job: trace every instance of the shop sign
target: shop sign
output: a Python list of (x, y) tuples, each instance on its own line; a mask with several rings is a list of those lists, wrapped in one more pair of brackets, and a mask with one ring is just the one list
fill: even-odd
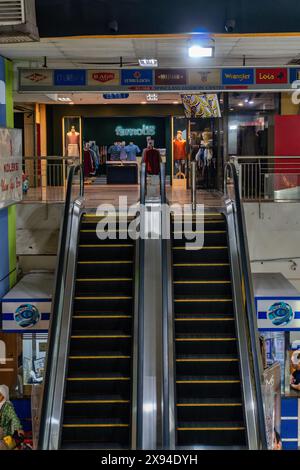
[(15, 129), (7, 129), (1, 128), (0, 131), (0, 209), (4, 208), (21, 201), (22, 199), (22, 132), (23, 131)]
[(30, 86), (31, 87), (35, 87), (52, 86), (53, 84), (53, 71), (51, 70), (45, 70), (41, 69), (33, 70), (32, 69), (26, 70), (25, 69), (20, 71), (20, 85), (26, 87)]
[(130, 87), (131, 86), (149, 86), (153, 85), (153, 71), (151, 70), (146, 70), (135, 69), (131, 70), (122, 70), (121, 75), (121, 85), (124, 86)]
[(158, 85), (186, 85), (187, 81), (187, 74), (185, 69), (159, 69), (155, 71), (155, 84)]
[(156, 126), (154, 125), (144, 125), (140, 128), (124, 128), (121, 126), (117, 126), (115, 130), (116, 137), (117, 136), (122, 137), (131, 136), (129, 137), (138, 136), (152, 136), (156, 135)]
[(90, 70), (86, 73), (88, 73), (88, 86), (97, 86), (102, 87), (100, 86), (115, 85), (119, 85), (120, 83), (120, 72), (117, 70)]
[(54, 85), (57, 86), (85, 86), (86, 84), (86, 70), (71, 70), (65, 69), (67, 70), (55, 70), (54, 73)]
[(207, 86), (208, 85), (220, 85), (221, 79), (220, 69), (193, 69), (188, 71), (188, 84), (191, 85)]
[(292, 82), (296, 81), (300, 80), (300, 68), (294, 68), (290, 69), (290, 83), (294, 83)]
[(263, 331), (293, 331), (300, 330), (300, 299), (295, 297), (291, 298), (289, 297), (284, 299), (280, 298), (278, 299), (274, 298), (266, 299), (267, 298), (260, 299), (256, 299), (258, 323), (258, 328)]
[(242, 68), (227, 68), (222, 70), (222, 84), (225, 85), (250, 85), (254, 84), (254, 69)]
[(259, 84), (286, 84), (288, 81), (288, 69), (284, 68), (265, 68), (261, 69), (256, 69), (256, 83)]
[(2, 313), (2, 329), (6, 332), (35, 332), (48, 331), (49, 327), (50, 314), (51, 310), (51, 299), (32, 302), (25, 299), (23, 301), (14, 299), (9, 300), (5, 298), (2, 304), (3, 315)]

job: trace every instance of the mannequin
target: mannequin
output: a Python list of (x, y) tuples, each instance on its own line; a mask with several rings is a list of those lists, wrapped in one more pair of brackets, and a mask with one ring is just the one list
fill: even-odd
[(186, 159), (187, 159), (186, 142), (183, 138), (182, 131), (178, 129), (176, 137), (173, 142), (174, 161), (175, 165), (175, 177), (180, 178), (185, 178), (185, 175), (183, 171), (182, 172), (182, 167), (184, 167)]
[(69, 157), (79, 157), (80, 155), (80, 133), (76, 131), (76, 130), (75, 126), (72, 126), (70, 131), (67, 133), (66, 140), (66, 155)]
[(141, 151), (139, 147), (132, 142), (130, 142), (125, 148), (127, 155), (127, 160), (130, 161), (136, 161), (137, 154), (141, 153)]
[(123, 161), (127, 160), (126, 143), (126, 142), (122, 141), (124, 142), (121, 142), (120, 156), (120, 160)]

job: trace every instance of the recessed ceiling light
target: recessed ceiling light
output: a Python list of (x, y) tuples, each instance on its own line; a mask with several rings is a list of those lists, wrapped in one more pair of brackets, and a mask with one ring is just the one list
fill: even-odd
[(248, 102), (251, 106), (252, 105), (254, 104), (254, 101), (252, 100)]
[(142, 101), (141, 104), (147, 104), (147, 102), (146, 101)]
[(142, 67), (158, 67), (158, 61), (159, 60), (151, 58), (153, 59), (139, 59), (139, 65)]
[(173, 101), (174, 106), (175, 105), (179, 104), (179, 102), (177, 101)]
[(159, 98), (158, 95), (159, 94), (154, 93), (150, 93), (146, 95), (146, 98), (148, 102), (157, 102)]
[(237, 104), (239, 105), (237, 106), (243, 107), (244, 105), (245, 104), (241, 102)]
[(58, 97), (57, 100), (61, 102), (71, 102), (72, 100), (71, 98), (67, 97)]
[(192, 58), (209, 58), (213, 57), (213, 47), (204, 47), (198, 44), (194, 44), (189, 47), (189, 57)]

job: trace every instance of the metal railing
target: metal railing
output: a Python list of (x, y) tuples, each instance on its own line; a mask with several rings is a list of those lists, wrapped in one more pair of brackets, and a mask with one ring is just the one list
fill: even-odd
[(52, 310), (48, 344), (42, 406), (38, 448), (45, 450), (52, 450), (54, 441), (54, 448), (58, 448), (59, 436), (59, 419), (55, 419), (57, 414), (57, 409), (62, 406), (62, 400), (56, 400), (56, 394), (57, 384), (63, 389), (63, 380), (60, 379), (64, 369), (58, 361), (65, 360), (65, 355), (61, 353), (61, 347), (67, 348), (68, 346), (63, 336), (67, 337), (69, 332), (65, 319), (65, 315), (70, 316), (70, 312), (65, 309), (65, 299), (71, 304), (72, 300), (71, 284), (74, 284), (74, 278), (69, 277), (69, 283), (67, 278), (68, 272), (69, 258), (73, 256), (75, 260), (76, 254), (71, 246), (72, 238), (72, 233), (74, 232), (73, 219), (79, 220), (84, 193), (84, 180), (83, 169), (81, 165), (72, 165), (69, 171), (66, 190), (66, 201), (62, 225), (61, 227), (58, 260), (54, 289), (54, 293), (52, 305)]
[(238, 249), (238, 253), (240, 268), (240, 272), (242, 276), (240, 289), (244, 294), (245, 311), (247, 319), (252, 360), (255, 388), (256, 407), (260, 442), (263, 449), (267, 449), (266, 434), (266, 430), (262, 389), (263, 375), (262, 362), (260, 353), (257, 324), (253, 289), (246, 229), (244, 213), (241, 199), (239, 191), (239, 184), (237, 172), (234, 164), (228, 163), (225, 168), (224, 183), (224, 196), (233, 203)]
[(238, 176), (239, 188), (242, 200), (245, 202), (300, 202), (300, 156), (250, 156), (236, 157), (231, 157), (231, 162), (235, 165)]
[(23, 201), (28, 202), (64, 202), (66, 198), (68, 172), (70, 167), (73, 165), (79, 164), (79, 159), (59, 156), (35, 157), (23, 157)]

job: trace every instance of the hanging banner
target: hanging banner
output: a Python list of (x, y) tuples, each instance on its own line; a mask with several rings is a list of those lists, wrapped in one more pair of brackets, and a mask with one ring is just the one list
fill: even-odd
[(221, 76), (220, 69), (192, 69), (188, 71), (188, 84), (191, 85), (198, 85), (202, 86), (215, 85), (215, 86), (221, 83)]
[(0, 128), (0, 209), (12, 205), (21, 201), (23, 193), (22, 190), (22, 131), (17, 129), (10, 129)]
[(185, 69), (159, 69), (155, 71), (155, 84), (158, 85), (186, 85), (187, 81), (187, 74)]
[(121, 75), (121, 85), (130, 87), (131, 86), (149, 86), (153, 85), (153, 72), (154, 71), (150, 70), (132, 69), (134, 70), (122, 70)]
[(29, 69), (30, 70), (21, 70), (20, 75), (20, 86), (34, 86), (39, 87), (52, 86), (53, 84), (53, 70), (46, 70), (42, 69), (34, 71)]
[(225, 85), (250, 85), (254, 84), (254, 69), (238, 68), (227, 68), (222, 70), (222, 84)]
[(54, 73), (54, 86), (69, 86), (67, 87), (76, 86), (85, 86), (86, 84), (86, 71), (84, 70), (55, 70)]
[(264, 298), (262, 299), (256, 298), (258, 325), (259, 330), (266, 331), (293, 331), (300, 330), (300, 298), (291, 297), (275, 299), (274, 297), (269, 299)]
[(288, 70), (285, 68), (265, 68), (261, 69), (256, 69), (256, 83), (259, 84), (284, 84), (288, 83)]
[(300, 80), (300, 68), (292, 68), (294, 69), (290, 69), (290, 83), (294, 83), (292, 82), (296, 81)]
[(100, 86), (116, 85), (120, 85), (120, 71), (118, 70), (89, 70), (87, 73), (87, 85), (90, 86), (97, 86), (102, 87)]

